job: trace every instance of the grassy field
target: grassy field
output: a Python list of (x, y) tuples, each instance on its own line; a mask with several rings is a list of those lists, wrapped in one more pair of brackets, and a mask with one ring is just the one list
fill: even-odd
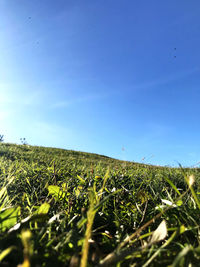
[(200, 266), (200, 173), (199, 169), (188, 169), (159, 167), (116, 160), (111, 158), (94, 154), (59, 149), (0, 143), (0, 266), (16, 266), (20, 264), (24, 267), (35, 266), (143, 266)]

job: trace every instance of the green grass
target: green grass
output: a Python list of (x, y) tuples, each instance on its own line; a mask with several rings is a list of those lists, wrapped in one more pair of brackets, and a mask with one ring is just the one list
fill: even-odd
[[(200, 256), (200, 202), (199, 198), (200, 190), (200, 169), (189, 169), (160, 167), (116, 160), (108, 157), (95, 154), (58, 149), (1, 143), (0, 148), (0, 266), (16, 266), (21, 263), (23, 267), (34, 266), (151, 266), (199, 266)], [(157, 226), (166, 225), (167, 229)], [(191, 187), (193, 176), (195, 181)], [(167, 230), (167, 236), (163, 234)]]

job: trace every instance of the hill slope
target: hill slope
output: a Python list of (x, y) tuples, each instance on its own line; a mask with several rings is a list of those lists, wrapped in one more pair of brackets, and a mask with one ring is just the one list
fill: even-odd
[(61, 159), (74, 160), (82, 162), (83, 164), (90, 163), (98, 164), (100, 162), (103, 164), (107, 165), (111, 164), (116, 165), (124, 164), (129, 165), (145, 166), (145, 164), (119, 160), (106, 156), (93, 153), (90, 153), (70, 150), (55, 148), (44, 147), (24, 145), (20, 145), (5, 143), (0, 143), (0, 156), (5, 156), (8, 160), (23, 159), (26, 161), (33, 161), (37, 162), (38, 160), (43, 158), (43, 162), (46, 164), (46, 160), (52, 160)]
[[(154, 266), (176, 264), (180, 261), (197, 265), (199, 254), (199, 244), (198, 235), (200, 220), (199, 212), (200, 204), (198, 199), (199, 187), (199, 169), (188, 169), (156, 167), (147, 165), (121, 161), (95, 154), (58, 149), (0, 143), (0, 259), (2, 266), (15, 266), (24, 261), (31, 262), (32, 266), (83, 266), (84, 256), (90, 266), (103, 266), (115, 264), (120, 261), (122, 266), (128, 266), (132, 264), (136, 266)], [(147, 243), (150, 236), (163, 219), (167, 223), (168, 236), (164, 236), (162, 242)], [(136, 234), (132, 239), (132, 243), (121, 243), (127, 236), (133, 234), (136, 230)], [(195, 177), (194, 190), (189, 189), (187, 183), (190, 176), (190, 183), (193, 178), (192, 173)], [(109, 262), (105, 257), (115, 251)], [(177, 259), (176, 254), (180, 253), (184, 248), (188, 253), (182, 253)], [(149, 244), (143, 249), (142, 244)], [(31, 240), (26, 236), (33, 235)], [(23, 232), (24, 228), (29, 230)], [(135, 238), (140, 236), (140, 240)]]

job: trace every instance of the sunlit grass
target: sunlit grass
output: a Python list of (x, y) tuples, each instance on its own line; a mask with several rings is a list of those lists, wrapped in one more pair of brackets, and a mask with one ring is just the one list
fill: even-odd
[(128, 162), (126, 163), (98, 155), (55, 149), (37, 147), (12, 145), (1, 143), (0, 148), (0, 263), (10, 266), (38, 266), (132, 266), (198, 266), (200, 255), (199, 227), (200, 223), (200, 202), (199, 198), (200, 190), (200, 174), (199, 169), (167, 168), (156, 167)]

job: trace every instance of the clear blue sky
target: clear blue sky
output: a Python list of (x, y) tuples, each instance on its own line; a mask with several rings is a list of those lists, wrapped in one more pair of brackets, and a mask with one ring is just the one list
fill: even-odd
[(92, 152), (126, 160), (141, 162), (143, 158), (145, 163), (176, 166), (178, 161), (184, 166), (190, 166), (200, 161), (200, 36), (200, 0), (154, 0), (150, 1), (126, 0), (23, 0), (0, 0), (0, 133), (5, 135), (5, 142), (20, 143), (20, 137), (25, 137), (29, 144), (55, 147)]

